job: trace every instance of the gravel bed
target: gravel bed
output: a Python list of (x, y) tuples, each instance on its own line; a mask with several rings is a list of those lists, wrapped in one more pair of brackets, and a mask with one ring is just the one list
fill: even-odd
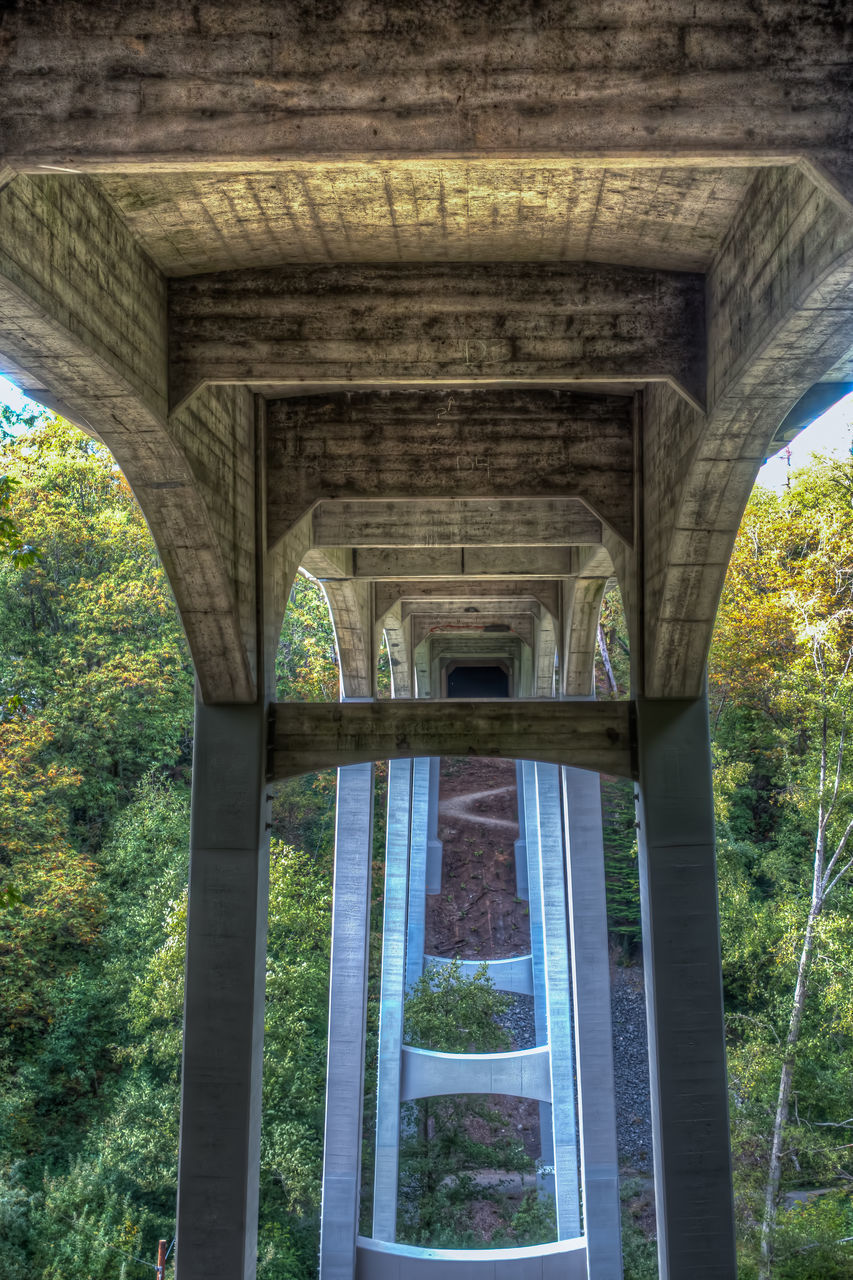
[(645, 1010), (642, 971), (638, 966), (613, 966), (611, 992), (617, 1124), (617, 1135), (620, 1163), (641, 1171), (650, 1171), (652, 1164), (652, 1143)]
[(501, 1023), (509, 1032), (512, 1037), (514, 1046), (519, 1049), (533, 1048), (536, 1044), (533, 997), (529, 995), (517, 994), (511, 994), (509, 998), (512, 1002)]
[[(640, 1173), (652, 1171), (652, 1143), (645, 1010), (642, 971), (638, 966), (613, 966), (611, 992), (618, 1148), (620, 1163)], [(512, 1037), (515, 1047), (522, 1049), (536, 1047), (533, 997), (525, 995), (511, 995), (511, 1004), (502, 1022)]]

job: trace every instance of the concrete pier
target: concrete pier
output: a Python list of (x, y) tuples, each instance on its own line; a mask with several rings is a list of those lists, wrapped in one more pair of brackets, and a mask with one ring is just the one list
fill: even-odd
[(193, 795), (184, 1020), (184, 1039), (177, 1222), (177, 1257), (181, 1280), (252, 1280), (255, 1274), (261, 1106), (261, 1088), (269, 864), (263, 777), (265, 718), (261, 705), (210, 707), (198, 701), (196, 708), (193, 766)]
[(539, 835), (541, 908), (542, 916), (547, 1029), (550, 1059), (557, 1229), (559, 1239), (570, 1239), (581, 1235), (580, 1216), (577, 1122), (574, 1083), (574, 1057), (572, 1015), (572, 990), (567, 923), (563, 817), (559, 770), (557, 766), (536, 764), (535, 769)]
[(361, 764), (338, 770), (331, 953), (327, 1079), (322, 1186), (320, 1253), (320, 1280), (352, 1280), (355, 1272), (359, 1212), (364, 1074), (364, 1044), (367, 1004), (367, 976), (372, 855), (373, 808), (373, 766)]
[(563, 767), (562, 779), (572, 966), (583, 1218), (590, 1280), (622, 1280), (621, 1221), (614, 1081), (613, 1046), (600, 780), (595, 774)]
[(661, 1280), (734, 1280), (736, 1274), (729, 1129), (707, 699), (687, 700), (639, 700), (637, 706), (640, 772), (638, 813), (640, 878), (660, 1272)]
[(393, 1242), (396, 1237), (397, 1186), (399, 1161), (401, 1085), (401, 1062), (405, 985), (406, 920), (412, 800), (412, 761), (389, 761), (385, 879), (383, 920), (376, 1114), (373, 1221), (373, 1238)]

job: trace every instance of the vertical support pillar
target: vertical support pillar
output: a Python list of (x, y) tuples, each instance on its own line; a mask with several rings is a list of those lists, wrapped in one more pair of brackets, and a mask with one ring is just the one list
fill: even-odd
[(598, 775), (584, 769), (562, 768), (573, 982), (581, 1170), (588, 1274), (591, 1280), (622, 1280), (621, 1234), (609, 964), (600, 783)]
[(412, 789), (412, 811), (406, 954), (406, 990), (410, 989), (422, 975), (425, 944), (425, 903), (427, 864), (430, 784), (430, 758), (423, 757), (413, 760)]
[(707, 699), (638, 701), (640, 884), (647, 1010), (660, 1280), (735, 1280), (736, 1270), (709, 733)]
[(545, 961), (546, 1003), (550, 1060), (554, 1146), (555, 1188), (558, 1239), (576, 1238), (581, 1235), (578, 1169), (577, 1129), (575, 1104), (572, 1004), (564, 863), (564, 837), (559, 766), (536, 763), (535, 767), (539, 822), (539, 842), (541, 854), (541, 895)]
[(262, 705), (205, 706), (197, 698), (194, 742), (190, 881), (185, 988), (184, 1036), (177, 1222), (177, 1273), (181, 1280), (253, 1280), (256, 1256), (268, 882), (268, 847), (264, 793), (266, 722)]
[(426, 890), (427, 895), (441, 893), (442, 861), (443, 850), (441, 842), (438, 838), (438, 825), (440, 770), (440, 758), (432, 756), (429, 760), (429, 788), (427, 822)]
[(372, 848), (373, 764), (359, 764), (338, 770), (332, 923), (327, 1078), (321, 1214), (320, 1280), (354, 1280), (359, 1207), (362, 1126)]
[(383, 1241), (395, 1242), (400, 1128), (401, 1068), (405, 983), (405, 951), (412, 784), (412, 760), (389, 761), (386, 851), (378, 1057), (373, 1221), (373, 1238)]
[(516, 886), (516, 896), (526, 900), (529, 898), (528, 883), (527, 853), (523, 763), (517, 759), (516, 764), (516, 782), (519, 832), (519, 836), (514, 845), (514, 855)]
[[(546, 1045), (548, 1041), (547, 1006), (547, 990), (545, 974), (545, 950), (542, 911), (540, 843), (535, 762), (523, 761), (521, 765), (522, 787), (526, 839), (530, 940), (533, 981), (535, 1036), (537, 1045)], [(537, 1176), (540, 1193), (555, 1194), (553, 1126), (551, 1103), (539, 1102), (541, 1158), (542, 1172)]]

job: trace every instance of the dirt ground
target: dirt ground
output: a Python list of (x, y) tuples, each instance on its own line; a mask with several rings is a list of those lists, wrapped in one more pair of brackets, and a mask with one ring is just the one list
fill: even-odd
[(430, 954), (476, 959), (503, 958), (528, 952), (530, 944), (528, 904), (516, 897), (514, 846), (518, 833), (515, 762), (474, 758), (443, 758), (440, 770), (438, 835), (443, 844), (442, 883), (441, 893), (426, 898), (426, 949)]

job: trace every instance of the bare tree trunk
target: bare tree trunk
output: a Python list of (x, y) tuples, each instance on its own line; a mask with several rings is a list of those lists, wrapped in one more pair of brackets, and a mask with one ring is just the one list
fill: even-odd
[(797, 980), (782, 1069), (775, 1117), (761, 1237), (761, 1257), (759, 1280), (770, 1280), (772, 1263), (772, 1238), (776, 1223), (777, 1201), (781, 1176), (784, 1129), (788, 1119), (794, 1059), (805, 1005), (807, 977), (814, 937), (814, 927), (822, 905), (820, 897), (810, 909), (803, 946), (799, 962)]
[(810, 906), (800, 958), (780, 1080), (773, 1130), (761, 1234), (759, 1280), (772, 1280), (772, 1247), (777, 1215), (777, 1203), (781, 1177), (784, 1131), (788, 1120), (793, 1069), (807, 993), (807, 979), (814, 938), (815, 924), (824, 904), (828, 878), (847, 837), (843, 839), (825, 874), (826, 828), (838, 792), (844, 743), (843, 733), (839, 745), (834, 792), (828, 807), (826, 801), (828, 720), (824, 711), (821, 729), (821, 752), (818, 794), (818, 820), (814, 854), (813, 881)]
[(597, 636), (598, 644), (611, 693), (618, 694), (618, 685), (615, 678), (609, 656), (608, 648), (603, 628), (599, 622), (597, 630)]

